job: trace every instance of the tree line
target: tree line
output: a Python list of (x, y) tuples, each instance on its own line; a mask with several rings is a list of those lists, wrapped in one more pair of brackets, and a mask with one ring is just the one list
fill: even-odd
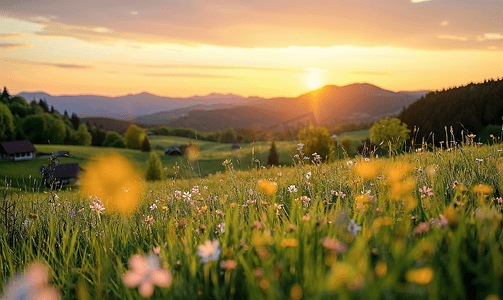
[(463, 135), (473, 134), (477, 135), (476, 140), (485, 143), (491, 142), (492, 137), (500, 137), (503, 112), (503, 79), (495, 80), (491, 79), (478, 84), (471, 83), (467, 85), (429, 93), (418, 100), (402, 111), (399, 116), (400, 120), (408, 125), (412, 131), (416, 143), (421, 143), (423, 139), (429, 143), (435, 142), (437, 144), (444, 141), (461, 141)]

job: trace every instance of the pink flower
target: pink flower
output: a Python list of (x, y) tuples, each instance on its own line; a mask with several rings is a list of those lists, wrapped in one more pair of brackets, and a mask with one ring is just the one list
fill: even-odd
[(1, 298), (6, 300), (13, 299), (38, 299), (55, 300), (60, 298), (60, 294), (57, 289), (48, 285), (49, 275), (49, 271), (47, 266), (39, 262), (34, 262), (27, 270), (24, 276), (17, 276), (9, 281)]
[(339, 253), (343, 252), (347, 250), (347, 246), (346, 244), (335, 239), (329, 238), (330, 237), (325, 237), (322, 242), (322, 244), (326, 249), (335, 251), (335, 252)]
[(131, 269), (124, 274), (123, 279), (124, 284), (128, 287), (131, 288), (139, 287), (139, 293), (144, 297), (150, 297), (154, 291), (154, 285), (161, 287), (168, 287), (172, 281), (172, 277), (169, 271), (161, 268), (157, 257), (150, 255), (145, 258), (137, 254), (131, 257), (129, 261), (129, 265)]
[(425, 222), (423, 222), (419, 224), (414, 228), (414, 233), (417, 235), (425, 233), (430, 229), (429, 223)]
[(423, 188), (419, 188), (419, 192), (423, 193), (421, 194), (421, 198), (422, 198), (426, 197), (426, 193), (428, 196), (432, 196), (434, 195), (432, 189), (427, 187), (428, 186), (423, 186)]

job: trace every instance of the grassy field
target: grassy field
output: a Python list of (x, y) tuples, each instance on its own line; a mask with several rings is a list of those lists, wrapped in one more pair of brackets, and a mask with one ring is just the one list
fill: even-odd
[[(226, 159), (231, 159), (236, 170), (248, 170), (259, 165), (267, 165), (267, 159), (270, 146), (270, 142), (259, 142), (252, 144), (242, 144), (242, 149), (238, 150), (231, 149), (231, 145), (179, 137), (161, 136), (151, 136), (150, 141), (152, 150), (160, 156), (163, 166), (167, 167), (167, 178), (174, 176), (174, 164), (180, 165), (180, 177), (198, 177), (225, 171), (222, 162)], [(54, 153), (65, 150), (70, 152), (70, 156), (60, 158), (61, 163), (76, 163), (85, 168), (85, 164), (98, 155), (116, 152), (130, 160), (136, 167), (144, 172), (146, 171), (146, 162), (151, 154), (135, 150), (88, 146), (54, 145), (35, 145), (39, 152), (48, 153)], [(40, 185), (43, 176), (39, 174), (40, 165), (49, 163), (47, 158), (39, 158), (34, 160), (17, 162), (9, 161), (0, 161), (0, 190), (5, 187), (6, 182), (11, 183), (12, 187), (30, 190)], [(196, 162), (190, 163), (184, 157), (164, 155), (164, 149), (172, 145), (188, 144), (189, 142), (198, 145), (200, 149), (200, 154)], [(291, 156), (296, 152), (296, 142), (275, 142), (280, 158), (280, 165), (292, 165)], [(254, 154), (252, 159), (253, 148)]]
[[(500, 145), (477, 147), (462, 145), (450, 151), (413, 153), (389, 158), (346, 159), (325, 165), (316, 161), (297, 160), (294, 167), (236, 170), (237, 164), (222, 166), (222, 157), (212, 157), (226, 170), (204, 179), (168, 180), (145, 185), (132, 179), (128, 185), (109, 177), (97, 180), (91, 188), (96, 194), (91, 198), (76, 191), (50, 191), (46, 193), (31, 193), (8, 188), (1, 200), (2, 220), (0, 224), (0, 293), (3, 299), (19, 299), (21, 292), (36, 299), (43, 293), (59, 295), (66, 299), (245, 299), (503, 299), (503, 267), (502, 192), (503, 150)], [(222, 146), (200, 143), (201, 149), (222, 147), (218, 155), (228, 150)], [(92, 155), (75, 151), (75, 159), (87, 159)], [(163, 146), (173, 141), (161, 138), (154, 143)], [(116, 206), (125, 213), (111, 211)], [(116, 172), (121, 172), (124, 166), (116, 166)], [(24, 269), (25, 276), (14, 276)], [(131, 157), (140, 154), (123, 152)]]

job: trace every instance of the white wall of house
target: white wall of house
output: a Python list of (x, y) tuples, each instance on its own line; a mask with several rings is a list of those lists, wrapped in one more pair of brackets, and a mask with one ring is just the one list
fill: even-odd
[(14, 155), (14, 161), (30, 160), (35, 158), (35, 152), (31, 152), (29, 153), (19, 153)]

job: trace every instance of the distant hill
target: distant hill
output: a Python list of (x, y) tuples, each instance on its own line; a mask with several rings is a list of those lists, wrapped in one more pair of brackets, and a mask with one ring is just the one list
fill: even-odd
[(81, 122), (85, 123), (88, 122), (91, 126), (95, 125), (99, 127), (101, 126), (107, 131), (115, 131), (119, 133), (124, 134), (132, 123), (142, 128), (157, 127), (155, 126), (138, 123), (110, 118), (100, 117), (84, 117), (86, 118), (81, 118)]
[[(189, 111), (186, 116), (174, 120), (170, 120), (166, 123), (160, 121), (156, 124), (164, 124), (171, 127), (187, 127), (202, 131), (207, 131), (228, 128), (226, 127), (259, 129), (280, 125), (284, 122), (312, 111), (316, 117), (318, 124), (326, 124), (343, 121), (360, 122), (374, 121), (387, 116), (397, 116), (401, 110), (415, 101), (425, 94), (425, 91), (415, 92), (392, 92), (367, 83), (353, 84), (341, 87), (330, 85), (296, 97), (286, 97), (267, 99), (256, 98), (243, 105), (225, 109), (207, 110), (197, 110)], [(297, 121), (289, 126), (300, 125)], [(307, 120), (298, 121), (305, 124)]]
[[(24, 93), (18, 94), (28, 100), (45, 98), (49, 105), (53, 105), (60, 113), (66, 109), (69, 113), (75, 112), (80, 117), (99, 117), (112, 118), (149, 125), (164, 125), (172, 127), (184, 127), (204, 131), (220, 130), (228, 127), (261, 129), (279, 125), (286, 121), (312, 111), (320, 125), (339, 122), (367, 122), (376, 120), (387, 116), (396, 115), (404, 108), (425, 94), (425, 91), (411, 92), (392, 92), (367, 83), (358, 83), (344, 86), (329, 85), (296, 97), (280, 97), (268, 99), (253, 97), (246, 98), (238, 95), (230, 94), (210, 94), (206, 96), (196, 96), (185, 98), (162, 97), (146, 93), (116, 97), (110, 97), (89, 95), (67, 96), (54, 96), (44, 93)], [(118, 124), (107, 128), (127, 128), (126, 123), (119, 126)], [(306, 120), (297, 120), (293, 126), (300, 125)], [(103, 126), (111, 122), (103, 119)]]
[(431, 92), (410, 105), (405, 110), (400, 113), (399, 117), (411, 130), (415, 126), (420, 130), (415, 141), (420, 143), (423, 137), (430, 143), (432, 142), (432, 137), (430, 133), (435, 135), (435, 142), (446, 141), (445, 127), (447, 126), (449, 140), (452, 140), (450, 131), (450, 127), (453, 126), (453, 134), (456, 140), (461, 140), (461, 131), (476, 134), (489, 125), (499, 125), (502, 123), (503, 109), (503, 79), (501, 80), (492, 80), (477, 84), (471, 83), (468, 85), (441, 91)]
[(44, 99), (57, 110), (62, 113), (65, 109), (70, 113), (74, 112), (80, 117), (103, 117), (120, 119), (125, 120), (133, 120), (137, 117), (162, 111), (168, 111), (176, 109), (185, 108), (200, 104), (206, 105), (221, 104), (244, 104), (248, 99), (239, 95), (229, 94), (212, 94), (205, 96), (196, 96), (185, 98), (178, 98), (164, 97), (146, 93), (113, 97), (90, 95), (79, 95), (73, 96), (69, 95), (57, 96), (53, 96), (44, 92), (23, 92), (17, 95), (25, 98), (28, 102), (34, 99)]
[(137, 117), (135, 118), (135, 122), (156, 125), (160, 125), (165, 124), (169, 121), (188, 116), (188, 113), (195, 110), (213, 110), (225, 108), (231, 108), (236, 106), (236, 104), (225, 104), (219, 103), (221, 104), (205, 105), (196, 105), (184, 108), (175, 109), (170, 111), (163, 111), (143, 116)]

